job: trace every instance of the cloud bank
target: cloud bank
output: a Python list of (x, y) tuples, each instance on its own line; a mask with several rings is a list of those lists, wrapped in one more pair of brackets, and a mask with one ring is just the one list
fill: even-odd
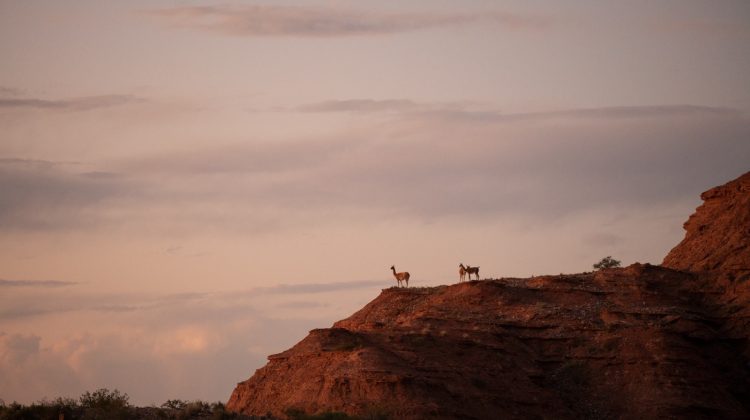
[(4, 97), (0, 97), (0, 109), (42, 109), (72, 111), (86, 111), (96, 109), (117, 106), (137, 102), (142, 102), (144, 99), (131, 95), (103, 95), (54, 100), (50, 99), (30, 98)]
[(106, 209), (116, 200), (134, 192), (133, 188), (125, 181), (116, 177), (95, 175), (88, 171), (81, 172), (79, 166), (75, 163), (19, 158), (2, 158), (0, 162), (0, 195), (13, 198), (0, 201), (0, 230), (55, 230), (73, 227), (95, 226), (106, 218)]
[(425, 105), (421, 105), (410, 100), (400, 99), (381, 100), (365, 99), (352, 99), (350, 100), (332, 100), (308, 104), (298, 107), (297, 110), (303, 112), (319, 113), (330, 112), (358, 112), (367, 113), (389, 111), (407, 111), (423, 109)]
[(0, 287), (21, 287), (29, 289), (28, 294), (18, 295), (15, 300), (5, 302), (0, 312), (0, 320), (7, 320), (75, 312), (92, 313), (156, 312), (195, 305), (221, 306), (225, 309), (238, 305), (241, 309), (246, 302), (264, 296), (271, 300), (283, 300), (289, 297), (294, 297), (296, 302), (308, 305), (315, 302), (313, 295), (342, 292), (365, 289), (379, 289), (391, 284), (382, 280), (369, 280), (316, 283), (279, 284), (272, 286), (253, 288), (228, 292), (197, 292), (168, 294), (153, 296), (144, 296), (137, 294), (87, 294), (81, 289), (73, 290), (64, 295), (58, 295), (54, 300), (41, 293), (34, 294), (32, 288), (47, 289), (79, 285), (75, 282), (50, 280), (49, 281), (5, 280), (0, 279)]
[(516, 218), (542, 223), (603, 206), (623, 206), (630, 208), (698, 197), (701, 190), (744, 173), (750, 160), (750, 121), (733, 109), (686, 105), (575, 109), (555, 112), (511, 114), (403, 100), (352, 100), (303, 105), (305, 113), (355, 112), (378, 118), (361, 120), (353, 130), (323, 138), (302, 138), (278, 142), (253, 141), (143, 156), (84, 171), (76, 166), (12, 158), (0, 160), (0, 195), (14, 199), (0, 201), (0, 230), (46, 230), (81, 226), (102, 227), (124, 223), (152, 223), (153, 214), (161, 214), (164, 225), (187, 231), (206, 228), (256, 232), (273, 231), (308, 224), (324, 225), (345, 219), (365, 223), (383, 219), (480, 221)]
[(0, 288), (7, 287), (31, 287), (50, 288), (54, 288), (74, 285), (78, 283), (74, 282), (57, 280), (14, 280), (0, 279)]
[[(3, 326), (0, 332), (0, 386), (4, 400), (30, 402), (46, 396), (50, 398), (61, 396), (76, 397), (84, 391), (104, 386), (129, 393), (135, 404), (159, 404), (171, 398), (213, 400), (225, 400), (236, 382), (246, 378), (252, 368), (263, 364), (267, 355), (288, 347), (303, 337), (312, 328), (330, 324), (341, 316), (354, 310), (357, 303), (347, 291), (368, 286), (376, 292), (383, 284), (355, 281), (342, 283), (295, 284), (230, 292), (180, 293), (153, 296), (115, 293), (91, 294), (82, 289), (59, 295), (42, 289), (28, 290), (12, 297), (0, 293), (0, 307), (7, 309), (0, 314)], [(34, 317), (36, 328), (28, 328), (30, 316)]]
[(443, 27), (481, 23), (493, 24), (512, 29), (535, 28), (544, 26), (549, 22), (542, 17), (493, 12), (478, 14), (399, 13), (368, 12), (353, 10), (341, 10), (333, 8), (253, 5), (239, 7), (223, 6), (184, 6), (152, 10), (144, 12), (170, 26), (175, 27), (202, 30), (225, 35), (257, 37), (275, 37), (284, 36), (307, 37), (339, 37), (392, 34)]
[(294, 284), (281, 284), (270, 287), (258, 288), (251, 292), (254, 294), (260, 293), (281, 294), (313, 294), (331, 292), (335, 291), (382, 287), (384, 283), (382, 280), (375, 280), (371, 281), (354, 281), (342, 282), (320, 283)]
[(0, 95), (5, 96), (10, 96), (12, 97), (21, 95), (24, 91), (20, 89), (4, 86), (0, 86)]

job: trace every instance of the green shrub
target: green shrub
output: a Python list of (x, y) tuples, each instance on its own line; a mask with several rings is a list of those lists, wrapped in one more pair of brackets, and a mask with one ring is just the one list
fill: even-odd
[(593, 268), (598, 269), (596, 270), (602, 269), (618, 267), (620, 267), (621, 262), (618, 260), (613, 259), (610, 255), (606, 257), (601, 259), (598, 263), (594, 264), (593, 263)]

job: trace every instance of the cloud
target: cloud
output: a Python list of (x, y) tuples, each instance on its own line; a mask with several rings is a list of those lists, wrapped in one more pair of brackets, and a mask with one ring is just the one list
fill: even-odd
[(140, 310), (147, 309), (146, 307), (137, 305), (113, 304), (104, 305), (92, 306), (91, 310), (99, 312), (131, 312)]
[(299, 301), (282, 302), (275, 306), (278, 308), (287, 309), (309, 309), (329, 307), (331, 305), (327, 303), (316, 302), (312, 301), (301, 301), (297, 300)]
[[(34, 307), (38, 312), (47, 309), (47, 316), (30, 332), (27, 319), (1, 317), (4, 331), (0, 331), (0, 384), (5, 399), (27, 402), (44, 397), (70, 396), (76, 397), (86, 390), (92, 390), (104, 385), (128, 393), (136, 405), (158, 404), (170, 398), (225, 400), (236, 383), (247, 378), (251, 371), (265, 363), (266, 355), (278, 352), (303, 338), (310, 329), (331, 323), (354, 309), (351, 298), (344, 301), (352, 307), (341, 311), (331, 309), (331, 302), (341, 305), (340, 298), (315, 296), (313, 301), (295, 294), (293, 302), (286, 301), (283, 289), (254, 292), (179, 293), (157, 296), (146, 295), (92, 294), (85, 291), (52, 295), (42, 290), (13, 297), (0, 294), (0, 307)], [(323, 288), (337, 292), (339, 288), (323, 284)], [(356, 287), (356, 281), (343, 287)], [(296, 289), (302, 285), (287, 285)], [(266, 310), (258, 310), (265, 304)]]
[[(80, 292), (72, 292), (63, 296), (56, 294), (54, 300), (38, 292), (16, 297), (4, 303), (0, 312), (0, 319), (10, 320), (70, 313), (96, 312), (101, 314), (171, 312), (181, 312), (190, 307), (203, 306), (203, 313), (196, 316), (197, 321), (214, 311), (220, 316), (227, 313), (236, 311), (247, 312), (252, 310), (248, 307), (248, 301), (265, 296), (270, 302), (283, 297), (294, 296), (299, 300), (305, 295), (315, 295), (372, 288), (383, 288), (383, 280), (378, 281), (356, 281), (321, 283), (280, 284), (272, 286), (222, 292), (190, 292), (145, 296), (137, 294), (88, 294)], [(71, 282), (51, 281), (22, 281), (0, 280), (0, 287), (53, 288), (79, 284)], [(320, 306), (318, 300), (300, 304), (299, 309)]]
[(69, 286), (79, 284), (76, 282), (65, 281), (55, 280), (14, 280), (0, 279), (0, 287), (30, 287), (53, 288)]
[(652, 24), (657, 30), (671, 32), (677, 32), (697, 35), (703, 37), (707, 36), (726, 37), (741, 38), (750, 37), (750, 29), (745, 21), (732, 21), (724, 19), (690, 19), (684, 18), (682, 19), (670, 19), (666, 21), (662, 19)]
[[(540, 117), (567, 117), (590, 118), (657, 118), (677, 116), (714, 116), (737, 117), (741, 117), (741, 112), (735, 109), (722, 107), (714, 107), (690, 105), (662, 105), (658, 106), (625, 106), (592, 108), (588, 108), (565, 111), (542, 113), (536, 115)], [(526, 114), (532, 116), (535, 114)]]
[(287, 320), (261, 319), (239, 330), (227, 325), (245, 317), (236, 317), (230, 320), (200, 325), (186, 323), (165, 330), (139, 324), (136, 330), (130, 325), (117, 324), (105, 332), (83, 332), (68, 328), (62, 337), (54, 338), (42, 333), (21, 334), (0, 332), (0, 385), (4, 399), (26, 403), (37, 401), (43, 397), (54, 398), (58, 396), (76, 398), (84, 392), (106, 386), (129, 394), (132, 403), (138, 405), (158, 405), (167, 400), (176, 398), (224, 401), (238, 382), (250, 376), (252, 369), (264, 365), (267, 355), (288, 347), (305, 336), (320, 320)]
[[(395, 219), (425, 222), (448, 219), (476, 223), (492, 220), (523, 220), (536, 223), (552, 223), (566, 216), (612, 205), (631, 209), (694, 198), (704, 189), (746, 172), (750, 154), (750, 120), (734, 109), (691, 105), (635, 106), (575, 109), (550, 112), (507, 114), (470, 105), (421, 103), (404, 99), (354, 99), (325, 101), (296, 108), (314, 112), (353, 112), (361, 115), (346, 131), (323, 137), (302, 137), (280, 141), (253, 141), (135, 157), (92, 170), (85, 165), (9, 158), (0, 160), (0, 195), (14, 199), (0, 201), (0, 230), (90, 229), (124, 225), (173, 232), (199, 232), (209, 230), (260, 234), (305, 226), (347, 222), (362, 223)], [(203, 253), (172, 248), (166, 253), (194, 257)]]
[(152, 155), (122, 163), (124, 170), (140, 173), (165, 175), (170, 173), (177, 174), (262, 174), (283, 172), (292, 169), (296, 170), (320, 165), (335, 158), (352, 147), (356, 147), (356, 142), (349, 138), (304, 139), (281, 142), (261, 141), (210, 147), (206, 147), (199, 151), (193, 150), (182, 150)]
[(68, 364), (64, 352), (44, 347), (42, 337), (37, 334), (0, 333), (0, 370), (4, 371), (0, 378), (0, 387), (3, 391), (3, 398), (28, 402), (45, 396), (52, 398), (59, 396), (69, 396), (70, 389), (78, 389), (80, 384), (75, 372)]
[[(326, 154), (325, 165), (311, 166), (305, 176), (275, 186), (266, 198), (271, 202), (288, 202), (312, 212), (318, 206), (367, 209), (384, 217), (403, 216), (416, 220), (450, 217), (469, 219), (478, 217), (505, 218), (513, 216), (548, 222), (564, 215), (605, 205), (637, 206), (696, 196), (694, 188), (728, 179), (745, 169), (750, 150), (746, 139), (750, 131), (750, 121), (739, 112), (731, 109), (689, 105), (616, 107), (577, 109), (539, 113), (505, 114), (496, 111), (426, 104), (404, 107), (402, 101), (327, 101), (307, 108), (321, 112), (330, 112), (408, 108), (367, 132), (355, 133), (346, 149), (331, 146), (337, 155)], [(717, 170), (726, 171), (718, 177)]]
[(131, 95), (115, 95), (103, 95), (56, 100), (33, 98), (18, 98), (0, 97), (0, 109), (22, 109), (26, 108), (33, 109), (42, 109), (72, 111), (85, 111), (102, 108), (124, 105), (129, 103), (140, 102), (144, 101), (144, 99)]
[(734, 108), (701, 106), (684, 104), (648, 106), (621, 106), (569, 109), (555, 111), (520, 113), (503, 113), (498, 111), (460, 103), (421, 103), (405, 99), (386, 99), (380, 100), (368, 99), (330, 100), (307, 104), (297, 107), (296, 110), (301, 112), (318, 113), (352, 112), (361, 113), (393, 112), (405, 117), (433, 117), (480, 122), (498, 122), (537, 121), (553, 119), (606, 119), (629, 118), (659, 118), (677, 116), (695, 116), (702, 117), (709, 116), (742, 117), (742, 112)]
[(688, 105), (624, 106), (572, 109), (556, 111), (524, 113), (504, 113), (493, 110), (472, 109), (458, 103), (442, 104), (434, 104), (420, 103), (404, 99), (387, 99), (383, 100), (365, 99), (351, 99), (349, 100), (331, 100), (302, 105), (295, 110), (302, 112), (319, 113), (351, 112), (362, 113), (391, 112), (415, 116), (433, 116), (443, 118), (468, 120), (482, 122), (509, 122), (527, 120), (570, 119), (596, 119), (631, 118), (657, 118), (673, 116), (704, 116), (708, 115), (741, 117), (741, 112), (731, 108)]
[(160, 336), (155, 344), (154, 352), (157, 354), (166, 355), (202, 353), (206, 351), (213, 345), (220, 344), (220, 338), (216, 332), (213, 332), (206, 328), (202, 328), (194, 326), (184, 326)]
[(169, 246), (164, 252), (170, 255), (176, 255), (184, 248), (181, 246)]
[(93, 171), (87, 172), (80, 173), (80, 176), (93, 179), (104, 179), (108, 180), (117, 178), (121, 176), (120, 174), (112, 172), (102, 171)]
[(6, 86), (0, 86), (0, 96), (17, 96), (21, 95), (25, 92), (24, 91), (20, 89), (8, 87)]
[(263, 287), (255, 289), (248, 293), (287, 294), (299, 294), (322, 293), (336, 291), (376, 287), (383, 287), (383, 280), (374, 280), (372, 281), (354, 281), (344, 282), (320, 283), (282, 284), (270, 287)]
[(80, 310), (81, 308), (66, 306), (56, 303), (49, 305), (43, 302), (28, 302), (27, 304), (23, 305), (11, 303), (5, 305), (5, 306), (0, 312), (0, 319), (11, 320), (35, 317), (49, 315), (57, 315)]
[(58, 167), (70, 165), (77, 165), (77, 162), (66, 162), (43, 160), (35, 159), (13, 158), (0, 158), (0, 168), (4, 166), (19, 167), (30, 167), (40, 169), (49, 169), (54, 167)]
[(542, 17), (493, 12), (471, 14), (461, 13), (448, 14), (428, 13), (388, 13), (309, 7), (253, 5), (240, 7), (222, 6), (185, 6), (151, 10), (144, 12), (173, 27), (203, 30), (225, 35), (242, 36), (264, 36), (335, 37), (392, 34), (442, 27), (481, 23), (495, 24), (506, 28), (517, 29), (542, 27), (548, 24), (548, 20)]
[(421, 112), (422, 116), (430, 116), (444, 119), (463, 120), (473, 122), (512, 122), (527, 121), (593, 119), (605, 120), (624, 119), (646, 119), (672, 117), (684, 117), (695, 116), (700, 118), (711, 117), (725, 117), (742, 118), (742, 112), (731, 108), (685, 105), (661, 105), (659, 106), (622, 106), (572, 109), (556, 111), (524, 113), (503, 113), (491, 110), (470, 110), (457, 107), (424, 107)]
[[(48, 295), (33, 293), (21, 296), (20, 295), (5, 303), (0, 311), (0, 319), (8, 320), (71, 313), (95, 312), (99, 314), (156, 311), (193, 304), (216, 296), (206, 293), (183, 293), (146, 297), (134, 294), (128, 295), (116, 294), (87, 294), (78, 292), (65, 295), (56, 295), (54, 299), (49, 299)], [(40, 286), (41, 287), (59, 287), (55, 285)]]
[(39, 350), (40, 337), (35, 335), (7, 334), (0, 331), (0, 361), (7, 363), (18, 363), (23, 362), (38, 352)]
[[(684, 105), (669, 106), (617, 107), (568, 110), (542, 113), (504, 114), (495, 111), (425, 106), (423, 110), (401, 113), (379, 127), (367, 144), (354, 149), (339, 161), (308, 178), (309, 185), (294, 185), (300, 203), (314, 204), (317, 197), (304, 191), (327, 191), (320, 205), (356, 206), (380, 211), (382, 215), (398, 215), (421, 221), (450, 217), (466, 220), (521, 218), (548, 223), (574, 213), (614, 205), (630, 208), (669, 202), (678, 198), (697, 197), (698, 189), (729, 179), (746, 170), (750, 149), (746, 139), (750, 132), (750, 121), (740, 113), (732, 109)], [(282, 186), (274, 191), (280, 194), (285, 190)]]
[[(459, 110), (442, 110), (407, 116), (392, 131), (401, 139), (381, 155), (391, 156), (380, 177), (390, 181), (390, 195), (402, 203), (412, 203), (420, 214), (429, 216), (431, 208), (438, 214), (485, 214), (503, 217), (513, 213), (526, 215), (541, 220), (603, 205), (650, 205), (696, 194), (694, 187), (728, 179), (749, 168), (743, 161), (750, 157), (750, 145), (744, 140), (750, 132), (750, 121), (736, 111), (719, 108), (692, 106), (615, 107), (513, 115)], [(720, 178), (716, 170), (727, 171)], [(423, 187), (405, 187), (415, 183)]]
[(17, 230), (54, 230), (76, 227), (95, 226), (104, 219), (107, 213), (104, 209), (108, 203), (134, 193), (134, 186), (125, 180), (106, 172), (78, 172), (80, 165), (75, 163), (15, 158), (2, 158), (0, 162), (0, 196), (13, 198), (0, 201), (0, 231)]
[(421, 109), (424, 107), (410, 100), (397, 99), (385, 100), (359, 99), (353, 99), (351, 100), (333, 100), (314, 103), (304, 105), (297, 108), (298, 111), (305, 112), (319, 113), (326, 112), (359, 112), (366, 113), (388, 111), (400, 112)]

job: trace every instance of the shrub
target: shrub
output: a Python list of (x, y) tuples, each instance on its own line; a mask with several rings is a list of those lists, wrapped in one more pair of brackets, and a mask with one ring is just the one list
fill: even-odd
[(65, 419), (70, 419), (74, 418), (74, 414), (78, 412), (79, 407), (78, 401), (71, 398), (59, 397), (49, 403), (58, 416), (61, 414), (63, 415)]
[(210, 408), (212, 415), (211, 420), (222, 420), (231, 419), (235, 417), (233, 413), (226, 411), (225, 405), (221, 402), (217, 402), (211, 403)]
[(621, 262), (618, 260), (613, 259), (610, 255), (606, 257), (601, 259), (598, 263), (594, 264), (593, 263), (593, 268), (598, 269), (596, 270), (602, 269), (618, 267), (620, 267)]
[(76, 400), (59, 397), (52, 401), (45, 399), (26, 405), (24, 405), (14, 402), (8, 406), (0, 399), (0, 420), (57, 420), (61, 414), (67, 419), (71, 419), (80, 416), (80, 409)]
[(190, 419), (198, 416), (202, 416), (210, 413), (210, 407), (208, 403), (198, 400), (194, 401), (188, 402), (186, 404), (177, 415), (177, 419), (180, 420)]
[(27, 405), (22, 405), (15, 402), (9, 406), (0, 408), (0, 419), (5, 420), (46, 420), (48, 419), (53, 420), (57, 419), (58, 413), (57, 409), (51, 405), (46, 401), (41, 401)]
[(164, 402), (161, 406), (161, 408), (168, 409), (180, 410), (186, 407), (187, 403), (186, 401), (177, 399), (171, 399)]
[(122, 393), (116, 389), (111, 391), (106, 388), (100, 388), (92, 393), (87, 391), (79, 397), (81, 407), (84, 408), (84, 415), (83, 419), (88, 420), (122, 420), (134, 417), (130, 410), (129, 397), (126, 393)]
[(129, 406), (129, 397), (127, 393), (122, 393), (116, 389), (111, 391), (106, 388), (101, 388), (91, 393), (88, 391), (81, 395), (79, 400), (82, 407), (87, 408), (97, 408), (106, 410), (113, 409), (124, 408)]

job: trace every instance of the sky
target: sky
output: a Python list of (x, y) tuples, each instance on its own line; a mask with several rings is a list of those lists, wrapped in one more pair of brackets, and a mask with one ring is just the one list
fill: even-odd
[(350, 315), (395, 282), (388, 267), (411, 272), (410, 285), (418, 287), (455, 283), (459, 263), (479, 265), (481, 277), (494, 278), (582, 272), (607, 254), (624, 262), (658, 263), (685, 236), (681, 225), (700, 203), (700, 192), (750, 171), (750, 3), (743, 0), (588, 1), (239, 1), (0, 1), (0, 400), (26, 403), (106, 387), (128, 393), (133, 403), (159, 405), (168, 399), (227, 400), (234, 386), (308, 333)]

